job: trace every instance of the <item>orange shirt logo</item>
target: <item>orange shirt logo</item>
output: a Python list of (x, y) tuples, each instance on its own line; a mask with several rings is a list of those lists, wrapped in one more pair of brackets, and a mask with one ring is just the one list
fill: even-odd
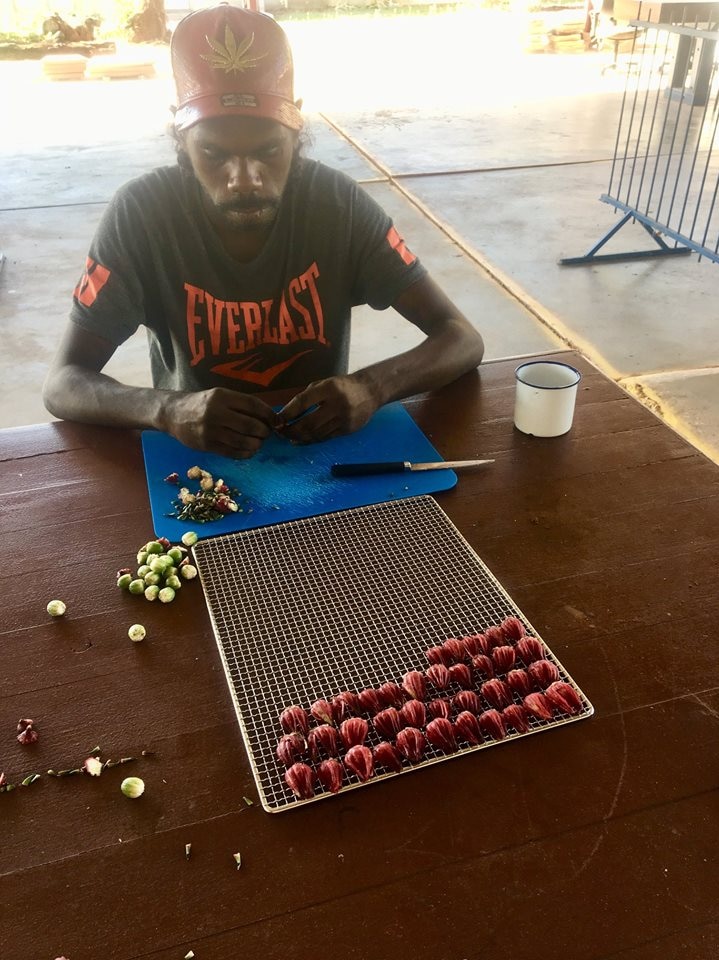
[[(309, 350), (299, 351), (263, 370), (256, 369), (260, 358), (256, 352), (250, 357), (251, 352), (267, 344), (286, 346), (302, 341), (310, 341), (327, 346), (324, 313), (316, 281), (320, 275), (317, 263), (313, 262), (303, 273), (289, 281), (279, 298), (260, 301), (226, 301), (218, 299), (209, 292), (185, 282), (187, 343), (192, 368), (204, 360), (219, 360), (210, 370), (219, 375), (254, 383), (265, 387)], [(234, 356), (242, 359), (230, 360)]]

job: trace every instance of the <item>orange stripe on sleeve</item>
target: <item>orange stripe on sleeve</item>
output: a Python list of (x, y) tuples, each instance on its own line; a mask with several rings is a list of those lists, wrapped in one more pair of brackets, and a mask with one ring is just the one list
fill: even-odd
[(110, 271), (105, 267), (88, 257), (86, 260), (86, 270), (74, 291), (75, 298), (86, 307), (90, 307), (95, 301), (98, 295), (111, 275)]
[(404, 241), (393, 225), (388, 232), (386, 238), (391, 248), (397, 252), (405, 264), (410, 265), (414, 263), (417, 258), (406, 246)]

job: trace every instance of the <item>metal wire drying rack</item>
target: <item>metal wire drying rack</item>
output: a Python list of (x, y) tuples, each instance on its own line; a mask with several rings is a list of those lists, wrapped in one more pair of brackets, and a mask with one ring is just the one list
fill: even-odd
[[(283, 708), (294, 703), (308, 707), (315, 699), (329, 697), (345, 689), (356, 691), (400, 678), (407, 670), (427, 667), (424, 650), (450, 637), (475, 633), (514, 614), (533, 632), (518, 608), (433, 499), (426, 496), (368, 506), (205, 540), (193, 548), (224, 668), (263, 807), (271, 813), (311, 802), (297, 800), (288, 788), (274, 750), (282, 733), (278, 718)], [(591, 704), (548, 649), (545, 655), (557, 665), (562, 679), (573, 684), (584, 703), (580, 715), (532, 722), (531, 733), (592, 714)], [(407, 771), (492, 745), (490, 741), (479, 747), (466, 747), (448, 757), (430, 747), (423, 762), (405, 765)], [(363, 785), (356, 777), (348, 774), (344, 790)], [(368, 781), (373, 784), (396, 774), (385, 774)]]

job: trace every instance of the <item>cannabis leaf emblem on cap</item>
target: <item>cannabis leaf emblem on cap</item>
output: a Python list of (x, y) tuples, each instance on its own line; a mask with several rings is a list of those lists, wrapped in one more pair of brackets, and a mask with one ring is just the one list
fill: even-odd
[(201, 58), (209, 63), (213, 68), (223, 70), (227, 73), (234, 72), (243, 72), (255, 66), (257, 62), (265, 57), (266, 53), (256, 56), (246, 56), (254, 41), (254, 32), (238, 46), (236, 39), (230, 27), (225, 25), (225, 40), (224, 45), (218, 41), (206, 36), (207, 43), (215, 53), (208, 55), (200, 54)]

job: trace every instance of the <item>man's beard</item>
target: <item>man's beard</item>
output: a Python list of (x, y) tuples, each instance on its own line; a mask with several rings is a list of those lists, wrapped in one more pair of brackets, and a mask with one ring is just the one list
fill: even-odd
[(225, 227), (234, 232), (251, 232), (268, 230), (275, 221), (280, 206), (281, 198), (239, 198), (221, 203), (215, 203), (205, 192), (206, 197), (217, 217)]

